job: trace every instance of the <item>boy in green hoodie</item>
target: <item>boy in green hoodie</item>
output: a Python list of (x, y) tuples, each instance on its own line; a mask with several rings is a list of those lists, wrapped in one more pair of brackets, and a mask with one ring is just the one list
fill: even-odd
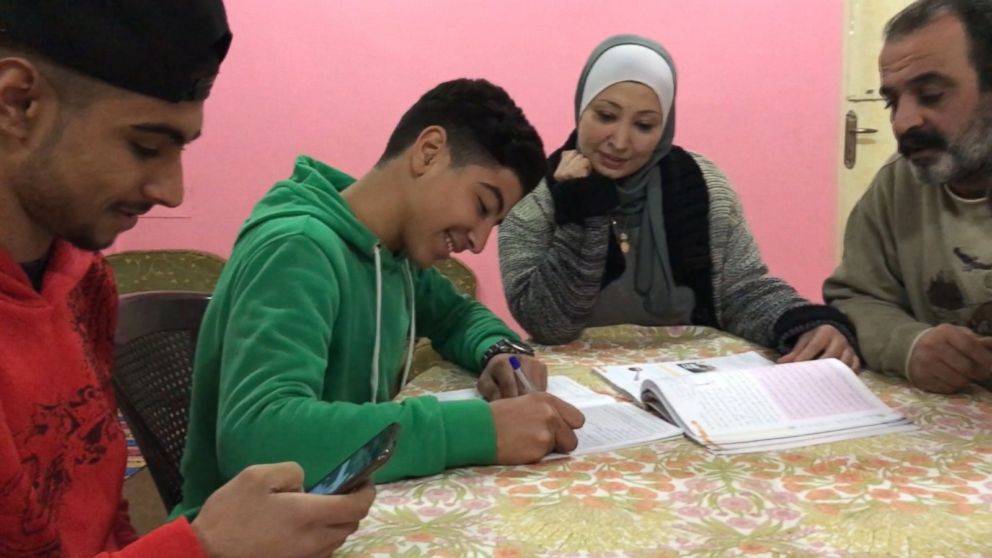
[[(292, 460), (302, 464), (309, 487), (391, 421), (403, 427), (393, 458), (376, 476), (377, 482), (435, 474), (452, 467), (486, 464), (518, 464), (536, 461), (551, 451), (570, 451), (578, 444), (573, 431), (585, 420), (577, 409), (542, 391), (521, 395), (507, 358), (517, 352), (526, 376), (540, 388), (546, 385), (546, 369), (504, 323), (478, 302), (458, 294), (450, 282), (430, 266), (458, 251), (481, 252), (491, 232), (520, 198), (535, 187), (546, 169), (540, 137), (505, 91), (483, 79), (446, 81), (427, 93), (401, 118), (376, 166), (358, 181), (312, 158), (299, 157), (291, 179), (277, 183), (256, 207), (242, 229), (203, 322), (196, 357), (189, 434), (183, 461), (184, 499), (175, 512), (194, 516), (208, 495), (250, 464)], [(390, 402), (407, 378), (415, 336), (425, 335), (445, 358), (480, 374), (478, 388), (489, 400), (442, 402), (430, 396)]]

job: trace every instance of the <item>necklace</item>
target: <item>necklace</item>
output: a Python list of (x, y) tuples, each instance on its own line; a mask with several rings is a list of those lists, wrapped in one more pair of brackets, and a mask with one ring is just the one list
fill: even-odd
[(623, 225), (618, 225), (616, 217), (611, 217), (611, 223), (614, 233), (619, 241), (621, 251), (625, 256), (630, 250), (630, 246), (628, 234), (626, 232), (626, 221), (627, 217), (625, 216), (623, 221)]

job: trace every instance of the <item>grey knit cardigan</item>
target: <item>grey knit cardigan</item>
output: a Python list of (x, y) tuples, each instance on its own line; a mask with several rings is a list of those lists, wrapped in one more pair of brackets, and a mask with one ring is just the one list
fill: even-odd
[[(611, 235), (609, 218), (605, 216), (589, 217), (582, 223), (556, 224), (554, 202), (546, 179), (514, 208), (500, 227), (498, 238), (501, 270), (505, 293), (512, 315), (539, 344), (563, 344), (578, 338), (585, 326), (603, 286), (609, 245), (615, 241)], [(854, 345), (854, 328), (844, 316), (823, 305), (815, 305), (803, 298), (783, 280), (770, 275), (744, 218), (741, 205), (727, 178), (715, 164), (701, 155), (689, 153), (701, 172), (708, 194), (709, 245), (712, 306), (712, 325), (742, 338), (785, 352), (791, 349), (800, 334), (823, 324), (835, 325)]]

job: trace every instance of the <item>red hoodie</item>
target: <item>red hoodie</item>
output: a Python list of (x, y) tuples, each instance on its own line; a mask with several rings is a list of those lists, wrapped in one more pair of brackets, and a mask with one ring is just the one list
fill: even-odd
[(0, 557), (101, 558), (151, 556), (166, 558), (205, 556), (191, 528), (184, 519), (173, 522), (136, 541), (121, 493), (126, 462), (126, 442), (116, 416), (116, 405), (110, 380), (113, 336), (116, 321), (117, 295), (111, 271), (102, 257), (57, 240), (44, 276), (41, 292), (36, 292), (18, 262), (0, 248)]

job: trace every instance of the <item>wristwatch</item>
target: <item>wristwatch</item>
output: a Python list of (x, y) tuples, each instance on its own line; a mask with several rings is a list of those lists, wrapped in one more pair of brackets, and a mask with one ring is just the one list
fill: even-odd
[(484, 369), (490, 360), (498, 354), (521, 354), (531, 356), (535, 354), (533, 349), (525, 343), (507, 338), (499, 341), (487, 349), (483, 355), (481, 361), (481, 367)]

